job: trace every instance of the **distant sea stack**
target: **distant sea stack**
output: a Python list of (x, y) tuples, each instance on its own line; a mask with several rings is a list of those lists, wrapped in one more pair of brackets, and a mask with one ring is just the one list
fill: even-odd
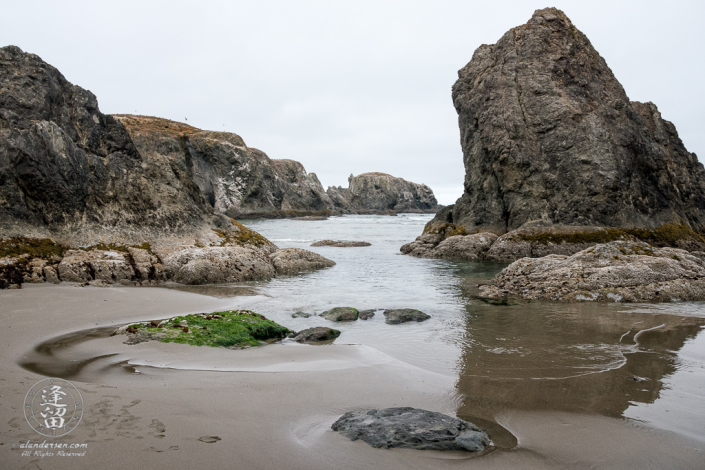
[[(660, 230), (678, 238), (677, 232), (693, 239), (701, 250), (705, 225), (705, 170), (695, 155), (686, 150), (672, 123), (663, 119), (654, 103), (631, 102), (621, 85), (585, 35), (557, 8), (537, 10), (527, 24), (511, 29), (495, 45), (482, 45), (475, 52), (470, 62), (458, 72), (459, 78), (452, 88), (453, 102), (459, 117), (460, 138), (466, 172), (463, 194), (454, 205), (446, 208), (426, 227), (425, 233), (456, 235), (490, 232), (499, 235), (509, 232), (529, 243), (541, 238), (543, 230), (551, 233), (546, 243), (562, 244), (562, 237), (578, 242), (580, 250), (591, 237), (583, 237), (583, 229), (607, 228), (620, 229), (596, 238), (621, 239), (627, 230), (653, 233)], [(532, 256), (532, 249), (522, 250), (509, 256)]]
[(234, 218), (279, 217), (292, 217), (310, 215), (329, 215), (332, 203), (314, 172), (308, 174), (301, 163), (293, 160), (272, 160), (263, 151), (247, 146), (239, 135), (227, 132), (204, 131), (182, 123), (154, 117), (127, 115), (113, 116), (125, 125), (137, 148), (143, 155), (167, 156), (171, 159), (183, 160), (210, 206), (219, 212)]
[(350, 175), (348, 188), (336, 187), (328, 187), (327, 193), (335, 209), (350, 213), (392, 213), (401, 212), (434, 213), (438, 210), (439, 206), (431, 188), (423, 184), (414, 183), (385, 173), (371, 172), (356, 176)]

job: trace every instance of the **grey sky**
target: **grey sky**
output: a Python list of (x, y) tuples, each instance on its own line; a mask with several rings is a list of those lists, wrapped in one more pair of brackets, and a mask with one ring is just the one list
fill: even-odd
[(458, 70), (468, 62), (478, 45), (495, 43), (506, 30), (526, 22), (535, 9), (551, 6), (561, 8), (601, 53), (632, 100), (655, 102), (665, 119), (674, 122), (688, 150), (705, 156), (704, 70), (705, 44), (701, 34), (705, 13), (705, 1), (555, 1), (547, 3), (520, 1), (412, 1), (180, 2), (36, 2), (4, 0), (0, 20), (0, 46), (14, 44), (56, 66), (70, 81), (96, 93), (103, 113), (137, 113), (184, 121), (199, 128), (235, 132), (250, 146), (260, 148), (272, 158), (292, 158), (303, 163), (307, 171), (316, 173), (324, 186), (335, 185), (347, 186), (347, 175), (378, 170), (431, 186), (442, 204), (452, 204), (461, 193), (464, 174), (457, 121), (450, 94)]

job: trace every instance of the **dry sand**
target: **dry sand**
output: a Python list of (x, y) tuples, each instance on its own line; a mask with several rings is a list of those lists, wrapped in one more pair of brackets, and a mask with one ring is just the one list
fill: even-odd
[[(330, 430), (330, 425), (343, 413), (355, 409), (410, 406), (454, 414), (460, 401), (453, 390), (457, 376), (437, 374), (394, 359), (370, 347), (355, 345), (304, 346), (293, 344), (276, 344), (240, 351), (157, 343), (126, 346), (119, 337), (89, 340), (52, 351), (54, 355), (38, 354), (33, 348), (54, 337), (81, 330), (190, 313), (247, 307), (254, 297), (220, 299), (162, 288), (78, 288), (66, 285), (28, 285), (20, 290), (0, 291), (0, 351), (4, 360), (0, 366), (0, 469), (152, 468), (304, 469), (529, 468), (705, 468), (705, 445), (668, 432), (640, 426), (626, 420), (569, 413), (508, 411), (494, 418), (517, 437), (518, 446), (510, 450), (500, 449), (482, 456), (397, 449), (374, 449), (360, 441), (352, 442)], [(45, 438), (49, 442), (88, 443), (84, 457), (23, 456), (17, 443), (45, 441), (26, 423), (22, 408), (27, 389), (44, 377), (19, 365), (36, 361), (34, 371), (74, 362), (77, 367), (61, 369), (81, 391), (85, 405), (84, 419), (74, 431), (61, 438)], [(216, 435), (220, 440), (209, 444), (198, 438)], [(100, 356), (104, 358), (82, 362)]]

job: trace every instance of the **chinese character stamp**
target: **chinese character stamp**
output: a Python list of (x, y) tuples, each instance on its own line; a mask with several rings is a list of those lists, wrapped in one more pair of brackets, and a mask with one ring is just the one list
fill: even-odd
[(47, 378), (39, 381), (32, 386), (25, 397), (24, 406), (24, 412), (28, 423), (37, 433), (50, 437), (58, 437), (70, 433), (79, 423), (83, 414), (83, 400), (77, 388), (66, 380), (55, 378)]

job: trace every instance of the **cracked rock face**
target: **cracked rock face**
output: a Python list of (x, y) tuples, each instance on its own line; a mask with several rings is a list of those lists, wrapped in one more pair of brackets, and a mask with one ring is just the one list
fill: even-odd
[(469, 422), (439, 413), (407, 407), (366, 410), (346, 413), (332, 425), (332, 429), (354, 441), (360, 439), (373, 447), (386, 449), (396, 447), (423, 450), (456, 450), (472, 452), (480, 452), (491, 444), (489, 436), (481, 429)]
[(0, 236), (16, 236), (35, 237), (58, 236), (65, 239), (90, 241), (94, 236), (103, 239), (123, 237), (141, 239), (146, 235), (189, 233), (206, 228), (213, 222), (213, 212), (193, 182), (187, 168), (156, 161), (139, 153), (124, 126), (117, 120), (100, 112), (96, 97), (89, 91), (68, 82), (59, 71), (34, 54), (26, 53), (14, 46), (0, 47), (0, 187)]
[(227, 132), (204, 131), (183, 123), (155, 117), (128, 115), (115, 115), (114, 118), (124, 124), (140, 153), (154, 159), (162, 167), (175, 164), (186, 173), (193, 175), (193, 180), (209, 205), (216, 211), (235, 218), (249, 218), (257, 216), (271, 217), (301, 215), (311, 213), (326, 213), (332, 204), (315, 173), (307, 173), (302, 164), (293, 160), (272, 160), (263, 151), (249, 147), (239, 135)]
[(536, 11), (528, 23), (510, 30), (493, 45), (482, 45), (474, 53), (471, 61), (458, 72), (459, 77), (452, 90), (453, 102), (459, 117), (460, 137), (466, 173), (464, 193), (452, 210), (450, 222), (463, 226), (470, 232), (488, 231), (501, 234), (532, 223), (616, 227), (653, 227), (682, 221), (699, 233), (705, 230), (705, 170), (694, 154), (687, 151), (671, 122), (664, 120), (654, 104), (631, 101), (604, 60), (588, 40), (559, 9), (548, 8)]
[(494, 277), (489, 285), (480, 287), (481, 296), (491, 298), (513, 296), (537, 300), (639, 302), (705, 300), (705, 261), (687, 251), (674, 248), (656, 248), (642, 242), (632, 241), (615, 241), (604, 244), (599, 244), (570, 256), (560, 255), (551, 255), (540, 258), (523, 258), (514, 262)]

